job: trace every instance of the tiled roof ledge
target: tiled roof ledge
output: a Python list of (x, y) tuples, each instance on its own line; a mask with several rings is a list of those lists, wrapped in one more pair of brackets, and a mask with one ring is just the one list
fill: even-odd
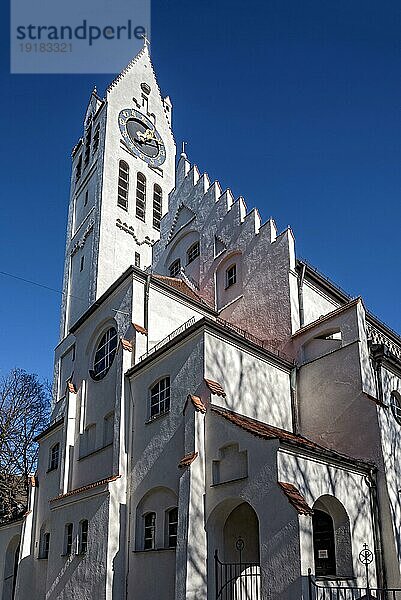
[(179, 468), (182, 468), (189, 467), (192, 463), (198, 456), (198, 452), (193, 452), (187, 454), (183, 456), (178, 465)]
[(309, 515), (313, 515), (313, 510), (307, 503), (305, 499), (299, 491), (293, 484), (285, 482), (278, 482), (278, 484), (281, 488), (284, 493), (287, 497), (290, 504), (296, 509), (299, 514)]
[(226, 394), (223, 387), (222, 387), (220, 383), (205, 378), (204, 380), (207, 386), (212, 393), (213, 394), (226, 398)]
[(184, 405), (184, 414), (186, 409), (189, 402), (193, 402), (192, 403), (196, 411), (205, 414), (207, 409), (200, 397), (190, 394), (188, 394), (186, 401)]

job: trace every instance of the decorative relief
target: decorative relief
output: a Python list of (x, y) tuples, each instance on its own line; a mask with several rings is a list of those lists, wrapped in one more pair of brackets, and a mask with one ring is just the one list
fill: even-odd
[(155, 240), (151, 240), (147, 235), (144, 240), (144, 241), (141, 242), (137, 237), (134, 230), (133, 226), (129, 226), (127, 223), (123, 222), (118, 218), (116, 221), (116, 226), (127, 233), (131, 235), (135, 240), (138, 245), (141, 245), (146, 244), (152, 246)]
[(88, 224), (84, 232), (78, 241), (73, 246), (71, 251), (71, 255), (74, 255), (79, 249), (84, 247), (86, 240), (93, 228), (95, 222), (94, 219), (91, 219)]
[(374, 327), (368, 322), (366, 324), (367, 337), (375, 344), (382, 344), (386, 345), (393, 355), (394, 354), (397, 358), (401, 359), (401, 347), (398, 345), (383, 333), (378, 330)]

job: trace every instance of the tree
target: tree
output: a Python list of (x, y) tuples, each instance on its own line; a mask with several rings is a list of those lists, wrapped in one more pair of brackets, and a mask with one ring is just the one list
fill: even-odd
[(14, 369), (0, 380), (0, 523), (18, 517), (26, 509), (29, 486), (29, 477), (35, 470), (38, 452), (38, 445), (35, 441), (35, 437), (43, 430), (48, 423), (50, 402), (48, 385), (44, 382), (40, 382), (37, 375), (28, 373), (21, 369)]

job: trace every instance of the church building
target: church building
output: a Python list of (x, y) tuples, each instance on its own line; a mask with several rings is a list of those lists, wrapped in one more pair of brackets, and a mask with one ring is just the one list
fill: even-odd
[(0, 527), (0, 600), (40, 600), (348, 600), (365, 597), (367, 582), (374, 598), (401, 600), (401, 338), (367, 310), (361, 297), (352, 298), (297, 256), (293, 230), (278, 231), (272, 219), (262, 222), (257, 209), (248, 210), (244, 198), (236, 198), (188, 160), (184, 147), (176, 158), (171, 99), (160, 92), (146, 41), (142, 50), (110, 84), (103, 99), (93, 90), (84, 117), (82, 136), (73, 149), (59, 345), (55, 348), (55, 371), (51, 423), (38, 437), (40, 447), (37, 472), (32, 475), (28, 510), (22, 520)]

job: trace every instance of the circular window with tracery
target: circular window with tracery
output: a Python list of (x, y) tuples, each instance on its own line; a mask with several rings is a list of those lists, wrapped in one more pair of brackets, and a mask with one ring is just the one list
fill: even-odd
[(391, 399), (390, 401), (391, 407), (394, 417), (399, 424), (401, 425), (401, 394), (398, 392), (394, 391), (391, 395)]
[(117, 348), (117, 332), (115, 328), (111, 326), (104, 334), (101, 338), (97, 347), (94, 359), (93, 368), (90, 372), (91, 377), (95, 380), (100, 380), (106, 375), (113, 362)]

